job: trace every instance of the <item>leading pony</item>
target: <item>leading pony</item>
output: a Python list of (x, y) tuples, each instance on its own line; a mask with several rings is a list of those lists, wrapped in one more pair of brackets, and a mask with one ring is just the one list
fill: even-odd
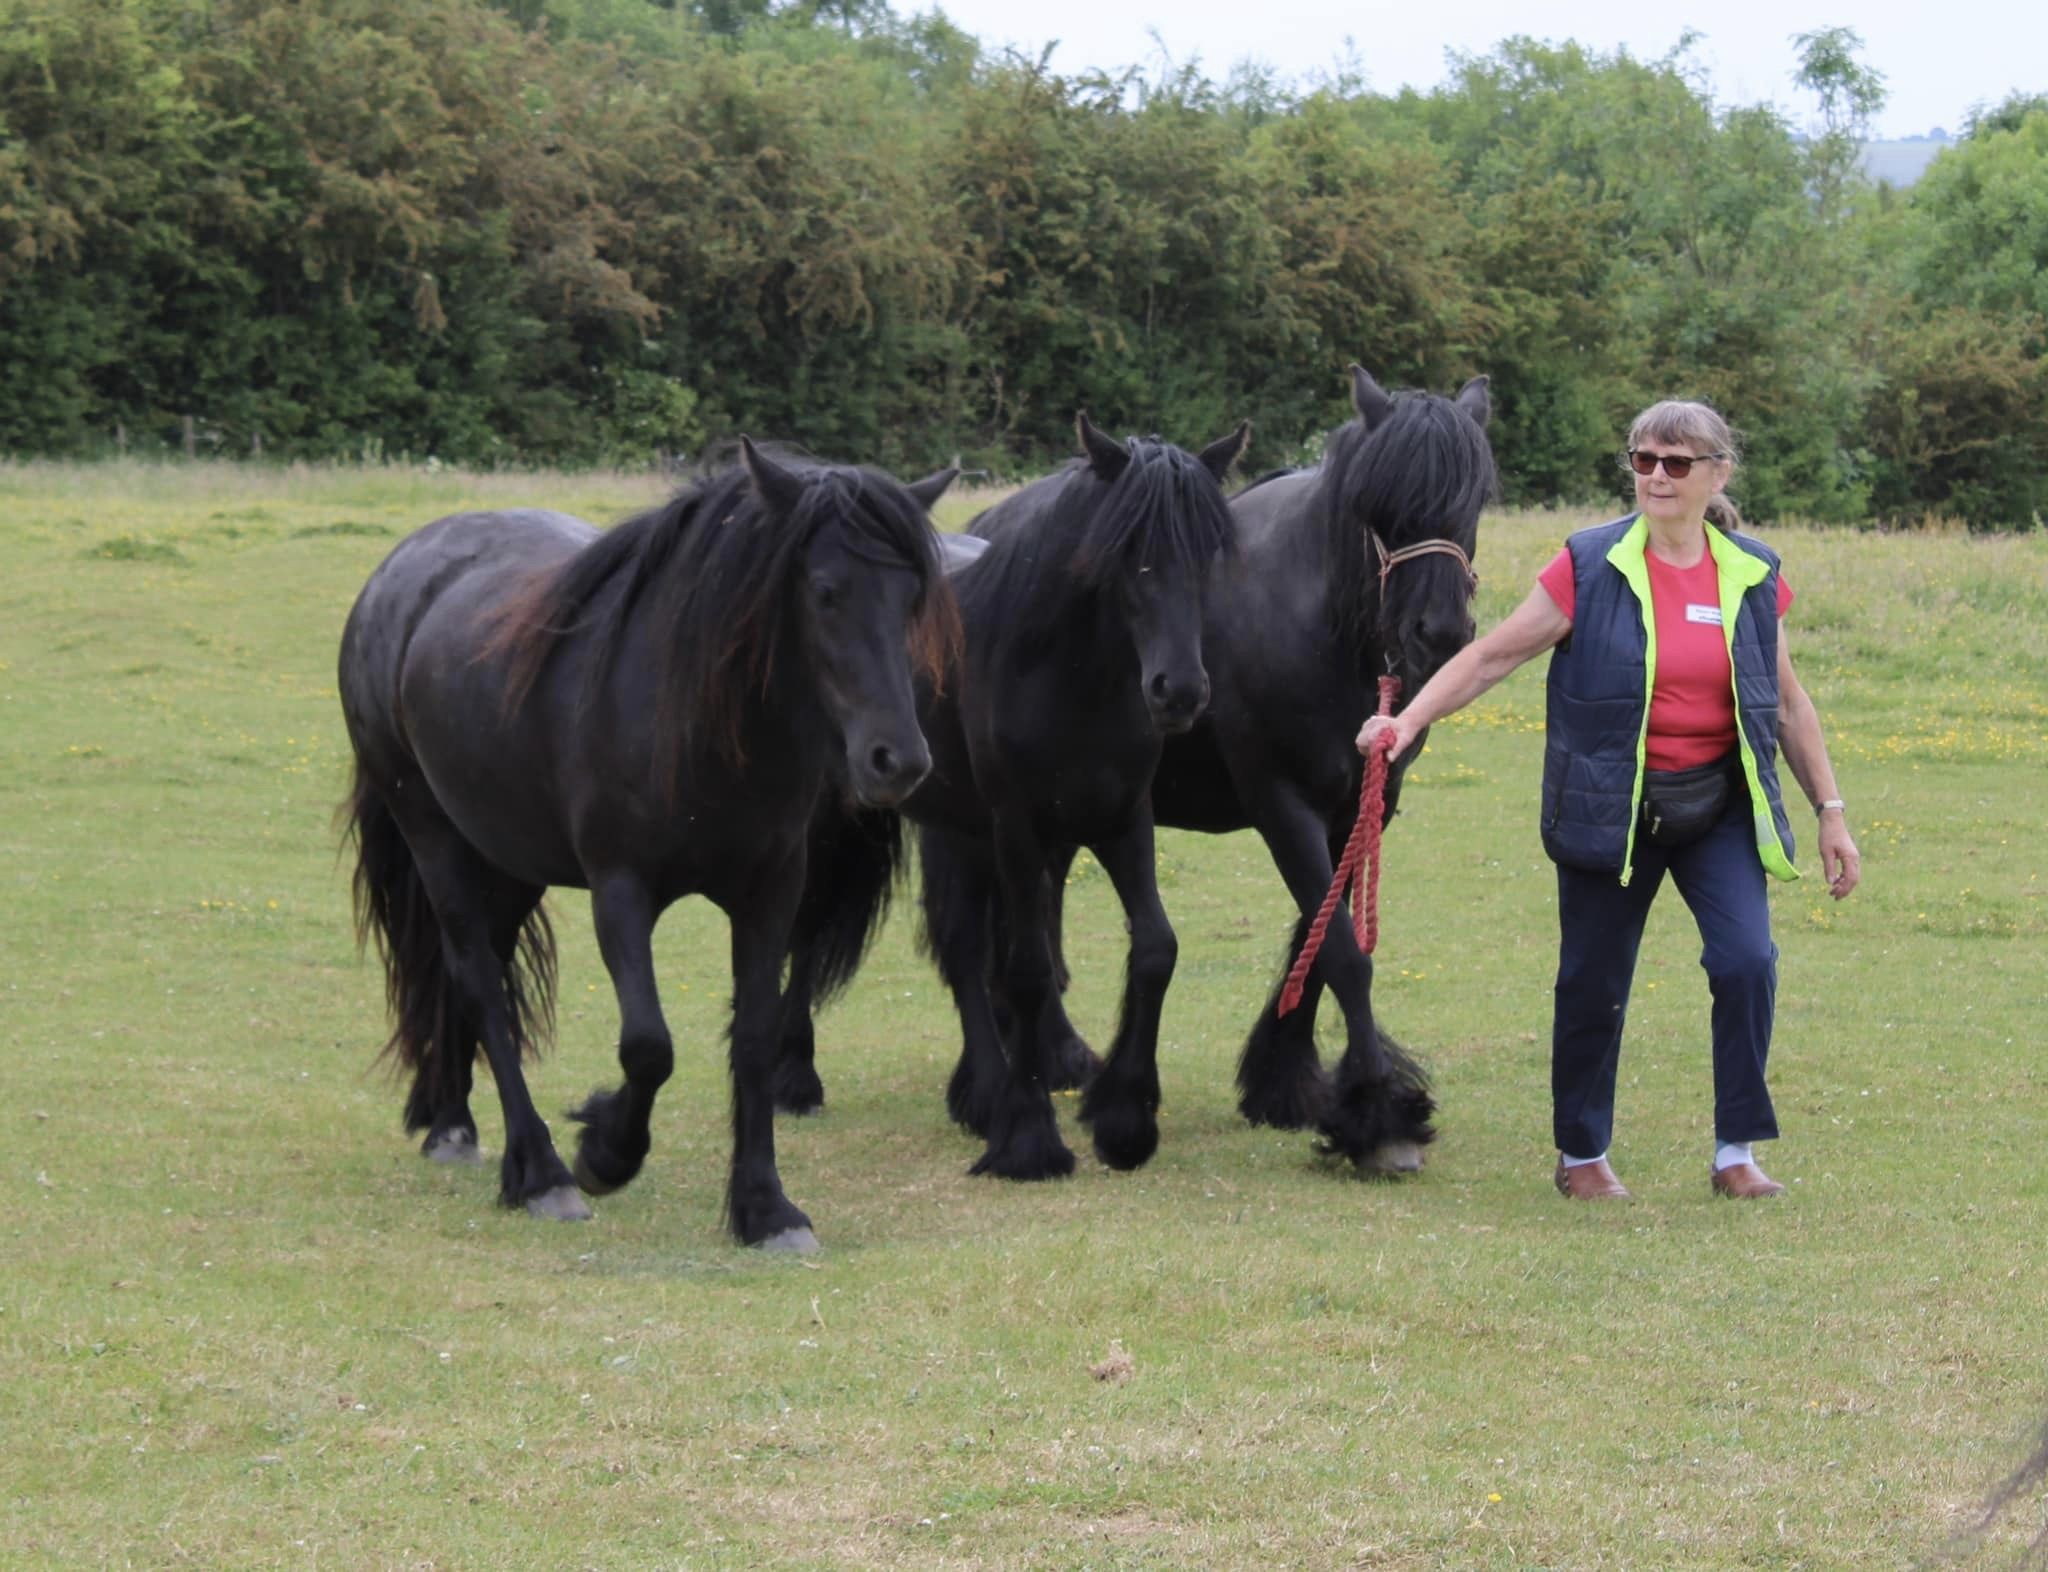
[[(1076, 424), (1085, 457), (988, 510), (972, 528), (988, 546), (953, 577), (965, 633), (959, 680), (920, 704), (935, 767), (902, 810), (919, 825), (927, 944), (960, 1010), (966, 1049), (948, 1101), (954, 1115), (988, 1142), (973, 1171), (1018, 1179), (1061, 1177), (1074, 1168), (1047, 1093), (1077, 1078), (1039, 1023), (1058, 1003), (1045, 881), (1085, 844), (1109, 872), (1130, 923), (1131, 945), (1116, 1044), (1081, 1108), (1103, 1161), (1126, 1169), (1144, 1162), (1156, 1145), (1158, 1011), (1174, 966), (1176, 942), (1157, 893), (1148, 791), (1164, 739), (1194, 723), (1211, 692), (1202, 654), (1202, 594), (1211, 571), (1231, 553), (1234, 539), (1220, 482), (1244, 447), (1246, 426), (1194, 456), (1155, 437), (1112, 442), (1083, 417)], [(778, 1090), (784, 1107), (812, 1108), (820, 1101), (808, 1021), (813, 980), (843, 977), (887, 895), (895, 849), (887, 830), (852, 821), (821, 827), (820, 864), (838, 871), (836, 886), (806, 895), (805, 934), (793, 958)]]
[[(1248, 1039), (1238, 1071), (1241, 1111), (1249, 1121), (1289, 1128), (1317, 1125), (1329, 1150), (1377, 1172), (1413, 1172), (1431, 1139), (1434, 1106), (1419, 1068), (1378, 1030), (1371, 1004), (1372, 969), (1340, 904), (1297, 1010), (1282, 1019), (1276, 1013), (1280, 982), (1323, 898), (1358, 809), (1363, 763), (1352, 742), (1358, 723), (1377, 708), (1377, 678), (1397, 675), (1405, 700), (1474, 636), (1472, 559), (1480, 510), (1496, 493), (1496, 470), (1484, 430), (1491, 412), (1486, 378), (1474, 378), (1453, 398), (1417, 392), (1390, 398), (1361, 367), (1351, 367), (1355, 420), (1331, 434), (1318, 467), (1256, 483), (1232, 500), (1240, 560), (1212, 586), (1203, 634), (1216, 684), (1210, 709), (1196, 729), (1169, 742), (1154, 783), (1154, 814), (1161, 824), (1208, 832), (1257, 828), (1301, 913), (1281, 976)], [(1346, 1048), (1331, 1085), (1320, 1068), (1312, 1030), (1323, 988), (1334, 991), (1346, 1019)], [(1393, 813), (1403, 773), (1424, 744), (1390, 767), (1384, 811)]]
[[(409, 536), (373, 574), (352, 609), (341, 643), (338, 683), (357, 768), (343, 813), (358, 852), (354, 882), (359, 933), (379, 940), (395, 1029), (387, 1049), (414, 1076), (405, 1117), (432, 1157), (475, 1160), (478, 1136), (467, 1102), (479, 1042), (504, 1106), (501, 1200), (556, 1219), (590, 1215), (575, 1186), (600, 1194), (630, 1182), (646, 1158), (654, 1097), (674, 1064), (653, 970), (650, 934), (662, 910), (688, 892), (707, 895), (731, 918), (734, 994), (730, 1049), (733, 1137), (726, 1220), (742, 1243), (815, 1250), (809, 1219), (785, 1196), (775, 1165), (770, 1091), (781, 965), (805, 880), (806, 831), (821, 802), (845, 790), (872, 805), (896, 804), (925, 777), (931, 757), (916, 720), (912, 660), (936, 672), (956, 629), (927, 512), (954, 472), (907, 487), (877, 471), (777, 460), (742, 439), (742, 463), (606, 533), (562, 514), (533, 511), (453, 515)], [(520, 1057), (549, 1026), (555, 950), (540, 899), (551, 884), (590, 889), (598, 943), (618, 997), (623, 1087), (586, 1101), (573, 1183), (525, 1086)]]

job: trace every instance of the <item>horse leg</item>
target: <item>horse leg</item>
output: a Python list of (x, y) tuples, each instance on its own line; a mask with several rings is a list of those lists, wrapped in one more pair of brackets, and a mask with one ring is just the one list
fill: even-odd
[[(1378, 1027), (1370, 1001), (1372, 962), (1358, 950), (1347, 921), (1332, 967), (1331, 990), (1346, 1007), (1347, 1047), (1337, 1067), (1330, 1102), (1318, 1124), (1326, 1152), (1348, 1158), (1362, 1170), (1387, 1177), (1400, 1177), (1421, 1171), (1424, 1149), (1437, 1138), (1432, 1121), (1436, 1107), (1425, 1070), (1403, 1047)], [(1323, 954), (1340, 941), (1334, 921)]]
[(955, 1121), (985, 1139), (989, 1136), (1008, 1070), (995, 1003), (991, 997), (989, 976), (994, 956), (1001, 947), (996, 927), (994, 872), (985, 846), (974, 839), (934, 828), (920, 831), (921, 903), (924, 919), (923, 944), (953, 997), (962, 1027), (962, 1049), (946, 1090), (948, 1112)]
[(1177, 961), (1177, 940), (1160, 900), (1156, 879), (1153, 824), (1148, 812), (1130, 832), (1095, 849), (1124, 906), (1130, 937), (1124, 995), (1111, 1052), (1084, 1095), (1080, 1117), (1091, 1126), (1096, 1153), (1112, 1168), (1129, 1170), (1144, 1164), (1156, 1150), (1158, 1139), (1157, 1110), (1160, 1100), (1157, 1049), (1161, 1012)]
[[(809, 1219), (785, 1194), (776, 1168), (773, 1090), (782, 962), (788, 946), (791, 909), (775, 901), (760, 911), (732, 914), (733, 1013), (729, 1059), (732, 1094), (733, 1147), (726, 1201), (727, 1226), (742, 1243), (770, 1250), (812, 1254), (819, 1247)], [(801, 882), (802, 863), (790, 872)], [(781, 888), (772, 879), (767, 888)]]
[[(1316, 1123), (1326, 1152), (1346, 1157), (1362, 1169), (1390, 1176), (1419, 1171), (1423, 1148), (1436, 1138), (1430, 1121), (1435, 1109), (1423, 1071), (1400, 1047), (1378, 1031), (1371, 1005), (1372, 961), (1359, 950), (1348, 910), (1342, 903), (1334, 911), (1301, 1004), (1287, 1019), (1303, 1015), (1311, 1025), (1317, 979), (1337, 997), (1346, 1019), (1346, 1049)], [(1272, 855), (1304, 916), (1297, 942), (1325, 896), (1334, 870), (1325, 828), (1303, 803), (1260, 822)]]
[(787, 985), (783, 991), (779, 1050), (773, 1083), (777, 1110), (802, 1115), (822, 1110), (825, 1092), (817, 1070), (814, 1012), (847, 985), (888, 910), (902, 858), (902, 820), (892, 811), (862, 810), (850, 812), (835, 803), (819, 809), (807, 836), (805, 889), (793, 924)]
[(479, 1031), (459, 1000), (451, 996), (440, 1000), (432, 1050), (418, 1062), (406, 1102), (404, 1120), (407, 1132), (424, 1132), (421, 1154), (433, 1162), (480, 1166), (482, 1158), (478, 1132), (469, 1103)]
[[(443, 1020), (438, 1035), (439, 1049), (419, 1065), (406, 1105), (407, 1130), (423, 1130), (422, 1155), (434, 1162), (475, 1166), (483, 1162), (477, 1128), (469, 1104), (480, 1029), (458, 999), (451, 996), (441, 1001)], [(535, 925), (541, 954), (551, 957), (553, 941), (544, 916), (535, 916), (544, 891), (539, 888), (506, 884), (506, 903), (493, 916), (491, 945), (507, 977), (518, 987), (525, 971), (520, 956), (521, 939), (530, 922)], [(542, 967), (552, 967), (552, 959), (538, 960)], [(515, 999), (515, 1013), (523, 1006)]]
[(582, 1125), (574, 1171), (577, 1182), (591, 1195), (604, 1195), (622, 1187), (638, 1175), (651, 1144), (650, 1118), (659, 1089), (674, 1070), (673, 1040), (661, 1009), (652, 956), (652, 935), (658, 914), (650, 891), (636, 875), (613, 875), (592, 880), (592, 909), (600, 952), (612, 981), (620, 1014), (619, 1059), (625, 1078), (619, 1090), (594, 1092), (570, 1116)]
[(1294, 792), (1276, 788), (1255, 801), (1254, 819), (1276, 866), (1301, 909), (1277, 980), (1249, 1034), (1237, 1070), (1240, 1112), (1249, 1123), (1287, 1129), (1309, 1128), (1319, 1121), (1330, 1097), (1330, 1084), (1320, 1064), (1313, 1031), (1324, 983), (1321, 965), (1312, 969), (1297, 1007), (1283, 1018), (1277, 1009), (1287, 974), (1326, 892), (1334, 867), (1321, 820)]
[(1057, 986), (1044, 1015), (1050, 1087), (1055, 1091), (1084, 1087), (1101, 1068), (1102, 1061), (1075, 1028), (1064, 1007), (1063, 996), (1071, 979), (1063, 954), (1063, 911), (1065, 883), (1073, 861), (1073, 848), (1054, 857), (1047, 876), (1048, 929)]
[[(507, 1206), (524, 1205), (531, 1214), (568, 1222), (591, 1216), (555, 1149), (547, 1126), (532, 1102), (520, 1062), (529, 1037), (517, 958), (517, 937), (535, 912), (541, 892), (495, 869), (476, 852), (432, 804), (424, 787), (398, 796), (402, 824), (441, 933), (443, 960), (458, 995), (443, 1010), (467, 1024), (454, 1040), (466, 1061), (478, 1036), (498, 1090), (507, 1142), (500, 1166), (500, 1201)], [(450, 1090), (469, 1079), (466, 1067), (459, 1077), (437, 1070), (435, 1084), (444, 1100), (435, 1106), (435, 1115), (450, 1131), (463, 1128), (467, 1100), (451, 1109), (444, 1099)], [(538, 956), (537, 981), (544, 987), (552, 985), (552, 958), (550, 949)], [(474, 1141), (474, 1121), (465, 1126)]]
[(814, 951), (800, 943), (790, 959), (790, 975), (780, 997), (778, 1043), (772, 1088), (776, 1108), (781, 1112), (803, 1117), (823, 1111), (824, 1089), (816, 1067), (816, 1044), (813, 1011), (816, 988), (816, 961)]
[(1072, 1172), (1075, 1158), (1061, 1137), (1049, 1093), (1043, 1013), (1056, 991), (1056, 976), (1045, 919), (1044, 882), (1047, 858), (1026, 814), (997, 811), (995, 819), (997, 877), (1007, 931), (1001, 992), (1013, 1018), (1007, 1036), (1008, 1072), (994, 1110), (985, 1151), (970, 1172), (1024, 1180), (1064, 1177)]
[[(1306, 943), (1315, 913), (1312, 909), (1299, 915), (1266, 1006), (1252, 1028), (1238, 1071), (1241, 1112), (1250, 1123), (1286, 1129), (1312, 1128), (1319, 1122), (1330, 1098), (1330, 1082), (1321, 1067), (1314, 1034), (1326, 985), (1320, 969), (1312, 967), (1295, 1008), (1283, 1017), (1278, 1006), (1295, 958)], [(1334, 871), (1348, 837), (1348, 827), (1327, 842), (1328, 866)]]
[(1319, 968), (1312, 968), (1296, 1008), (1283, 1018), (1277, 1010), (1292, 961), (1306, 939), (1312, 918), (1302, 915), (1295, 924), (1279, 974), (1247, 1038), (1237, 1069), (1240, 1113), (1249, 1123), (1283, 1129), (1313, 1128), (1330, 1098), (1330, 1082), (1321, 1065), (1313, 1031), (1324, 986)]
[(385, 972), (387, 997), (394, 1028), (384, 1051), (402, 1068), (411, 1068), (413, 1079), (404, 1107), (403, 1124), (408, 1133), (425, 1132), (422, 1153), (435, 1161), (481, 1163), (476, 1125), (468, 1106), (474, 1059), (479, 1047), (479, 1029), (446, 968), (441, 931), (411, 847), (384, 793), (373, 783), (380, 773), (359, 757), (347, 810), (349, 835), (358, 851), (353, 888), (362, 937), (375, 933)]

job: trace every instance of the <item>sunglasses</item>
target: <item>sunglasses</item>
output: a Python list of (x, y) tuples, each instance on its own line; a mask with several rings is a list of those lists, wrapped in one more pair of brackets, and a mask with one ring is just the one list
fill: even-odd
[(1662, 454), (1632, 449), (1626, 455), (1636, 475), (1647, 477), (1653, 474), (1661, 463), (1667, 475), (1674, 480), (1686, 478), (1695, 464), (1721, 459), (1724, 455), (1717, 453), (1694, 456), (1679, 454)]

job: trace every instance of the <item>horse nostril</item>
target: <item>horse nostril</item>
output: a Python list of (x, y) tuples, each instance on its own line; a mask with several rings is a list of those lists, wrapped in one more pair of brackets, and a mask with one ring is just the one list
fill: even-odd
[(1164, 703), (1169, 699), (1170, 684), (1166, 675), (1162, 672), (1154, 675), (1149, 684), (1149, 694), (1154, 703)]
[(893, 807), (908, 797), (931, 772), (931, 756), (921, 737), (908, 737), (898, 744), (876, 743), (858, 757), (865, 764), (864, 777), (853, 782), (856, 795), (870, 806)]

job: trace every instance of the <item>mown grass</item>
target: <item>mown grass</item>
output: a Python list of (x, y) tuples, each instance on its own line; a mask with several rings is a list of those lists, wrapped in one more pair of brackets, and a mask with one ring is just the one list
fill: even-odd
[[(647, 1174), (577, 1228), (498, 1211), (491, 1173), (429, 1167), (398, 1133), (398, 1094), (370, 1062), (384, 1029), (379, 975), (356, 957), (330, 820), (346, 765), (331, 668), (341, 618), (369, 568), (405, 530), (454, 507), (529, 500), (609, 518), (660, 494), (645, 478), (27, 465), (0, 469), (0, 997), (6, 1272), (0, 1279), (0, 1563), (23, 1566), (1729, 1568), (2009, 1565), (2048, 1512), (2034, 1497), (1982, 1540), (1955, 1539), (2031, 1442), (2043, 1410), (2044, 980), (2043, 764), (2048, 762), (2048, 540), (1784, 531), (1798, 662), (1821, 703), (1867, 865), (1865, 889), (1837, 908), (1812, 879), (1776, 893), (1783, 980), (1774, 1081), (1787, 1138), (1766, 1157), (1792, 1194), (1769, 1207), (1711, 1202), (1704, 990), (1689, 922), (1674, 899), (1654, 915), (1632, 1016), (1615, 1159), (1637, 1202), (1570, 1209), (1549, 1192), (1546, 1048), (1553, 885), (1533, 831), (1542, 676), (1531, 669), (1437, 732), (1386, 846), (1381, 1013), (1435, 1070), (1445, 1137), (1416, 1183), (1369, 1185), (1316, 1160), (1306, 1137), (1245, 1129), (1232, 1112), (1231, 1066), (1285, 936), (1285, 901), (1255, 838), (1165, 837), (1161, 869), (1183, 954), (1165, 1025), (1163, 1150), (1136, 1175), (1083, 1163), (1070, 1183), (1020, 1188), (965, 1177), (975, 1146), (942, 1115), (953, 1018), (901, 915), (822, 1034), (828, 1113), (781, 1128), (782, 1171), (827, 1246), (806, 1264), (741, 1253), (722, 1235), (724, 925), (698, 902), (676, 909), (660, 932), (660, 971), (681, 1051)], [(564, 947), (559, 1048), (532, 1077), (549, 1111), (613, 1077), (614, 1010), (579, 896), (555, 902)], [(1105, 1035), (1122, 954), (1106, 882), (1082, 865), (1071, 897), (1076, 1019)], [(1493, 519), (1481, 546), (1485, 620), (1510, 606), (1575, 517)]]

